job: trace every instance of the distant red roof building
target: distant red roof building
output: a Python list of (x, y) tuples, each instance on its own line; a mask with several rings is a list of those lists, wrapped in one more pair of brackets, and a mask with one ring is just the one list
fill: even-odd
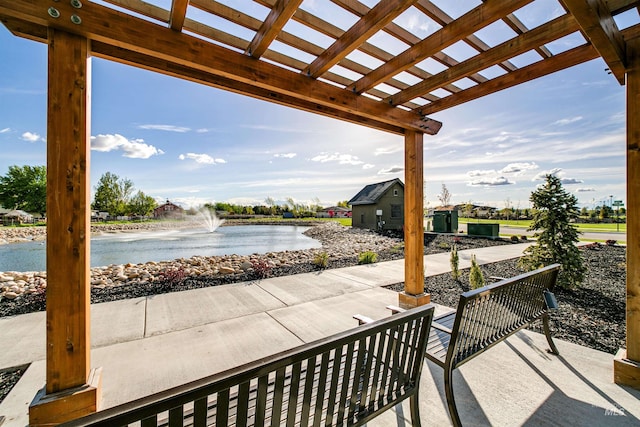
[(185, 213), (183, 208), (167, 200), (165, 204), (158, 206), (155, 210), (154, 208), (153, 214), (154, 218), (182, 218)]

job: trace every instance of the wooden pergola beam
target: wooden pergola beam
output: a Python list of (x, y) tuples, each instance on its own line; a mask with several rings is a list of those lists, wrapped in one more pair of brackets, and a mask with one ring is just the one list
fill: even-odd
[(566, 14), (548, 23), (507, 41), (442, 72), (413, 86), (387, 98), (386, 102), (392, 105), (400, 105), (440, 87), (482, 70), (525, 52), (536, 48), (544, 44), (569, 34), (577, 30), (579, 25), (571, 15)]
[[(295, 98), (308, 104), (316, 103), (327, 112), (335, 112), (334, 118), (360, 117), (372, 123), (379, 122), (394, 127), (434, 134), (439, 131), (441, 124), (415, 112), (395, 108), (324, 82), (310, 79), (303, 75), (247, 56), (183, 33), (179, 33), (155, 24), (91, 2), (84, 4), (82, 11), (82, 24), (77, 25), (66, 19), (58, 19), (40, 12), (47, 9), (47, 0), (24, 0), (17, 3), (10, 0), (0, 0), (0, 15), (16, 18), (35, 24), (60, 28), (98, 42), (154, 57), (169, 64), (177, 64), (237, 82), (238, 84), (256, 87), (257, 91), (269, 90), (280, 96)], [(61, 16), (71, 16), (79, 11), (64, 2), (56, 3)]]
[(362, 43), (389, 23), (409, 7), (417, 0), (382, 0), (341, 36), (308, 66), (302, 73), (314, 78), (318, 78), (350, 53), (359, 47)]
[(575, 17), (586, 36), (594, 46), (607, 64), (609, 68), (620, 84), (624, 84), (626, 68), (626, 60), (625, 43), (609, 9), (603, 0), (560, 0), (570, 13)]
[(389, 78), (407, 69), (421, 61), (465, 38), (484, 27), (531, 2), (533, 0), (487, 0), (487, 1), (411, 47), (346, 88), (357, 93), (361, 93), (383, 82)]
[(89, 44), (86, 38), (50, 28), (48, 38), (49, 45), (48, 58), (47, 154), (47, 233), (46, 248), (47, 270), (47, 300), (46, 385), (30, 405), (29, 418), (31, 426), (53, 425), (94, 412), (99, 408), (100, 374), (92, 375), (90, 368), (90, 180), (89, 172), (90, 146), (90, 80)]
[(626, 349), (619, 350), (614, 360), (614, 381), (618, 384), (624, 384), (640, 390), (640, 262), (640, 198), (640, 121), (636, 118), (640, 117), (640, 37), (628, 42), (628, 51), (629, 69), (626, 77), (627, 101), (627, 163), (626, 167), (627, 179), (627, 253), (626, 296)]
[(256, 33), (253, 39), (250, 43), (246, 51), (247, 54), (255, 58), (260, 58), (268, 48), (270, 44), (274, 41), (282, 29), (296, 11), (303, 0), (278, 0), (271, 10), (269, 14)]
[(177, 31), (182, 31), (183, 26), (185, 21), (187, 8), (189, 4), (189, 0), (173, 0), (171, 8), (170, 15), (169, 25), (172, 30)]
[(405, 171), (404, 204), (405, 278), (404, 292), (399, 294), (399, 305), (404, 308), (410, 308), (430, 303), (430, 295), (425, 293), (424, 288), (424, 161), (424, 148), (423, 133), (408, 131), (405, 135)]
[(542, 61), (537, 62), (507, 74), (495, 78), (485, 83), (477, 85), (462, 91), (458, 94), (449, 96), (421, 107), (419, 111), (423, 114), (429, 114), (456, 106), (464, 103), (523, 83), (579, 64), (599, 57), (598, 53), (591, 44), (586, 44), (572, 49)]

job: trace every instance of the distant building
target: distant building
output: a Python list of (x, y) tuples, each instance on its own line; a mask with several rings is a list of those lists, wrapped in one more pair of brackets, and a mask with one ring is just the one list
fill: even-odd
[(22, 210), (12, 210), (7, 212), (3, 216), (3, 225), (16, 225), (28, 223), (33, 223), (33, 215), (30, 214)]
[(374, 184), (367, 185), (350, 200), (347, 203), (352, 206), (352, 227), (363, 228), (374, 230), (402, 230), (404, 225), (404, 185), (401, 180), (395, 179)]
[(182, 219), (185, 214), (185, 210), (181, 207), (167, 200), (163, 205), (161, 205), (154, 209), (153, 214), (154, 218), (163, 219)]
[(339, 206), (333, 206), (331, 207), (325, 208), (320, 211), (316, 212), (316, 218), (351, 218), (352, 214), (352, 210), (348, 208)]

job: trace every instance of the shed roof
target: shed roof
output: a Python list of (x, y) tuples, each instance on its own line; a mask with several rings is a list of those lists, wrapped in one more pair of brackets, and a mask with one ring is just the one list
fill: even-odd
[(404, 188), (403, 182), (400, 179), (396, 178), (395, 179), (378, 183), (367, 185), (348, 202), (351, 206), (358, 205), (376, 204), (382, 196), (397, 183)]

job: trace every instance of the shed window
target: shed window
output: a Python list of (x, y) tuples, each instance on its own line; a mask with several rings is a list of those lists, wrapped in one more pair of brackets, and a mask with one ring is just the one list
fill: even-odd
[(401, 206), (400, 204), (391, 204), (391, 218), (401, 218), (402, 215)]
[(365, 215), (363, 212), (360, 217), (360, 222), (361, 224), (365, 224)]
[(394, 189), (393, 191), (393, 195), (396, 196), (398, 196), (399, 192), (398, 194), (398, 189)]

